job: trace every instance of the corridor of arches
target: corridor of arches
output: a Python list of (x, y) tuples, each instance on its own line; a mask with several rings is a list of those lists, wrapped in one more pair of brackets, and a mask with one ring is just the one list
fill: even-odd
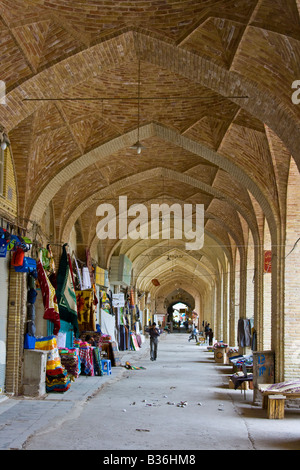
[[(0, 4), (2, 64), (0, 78), (5, 85), (5, 95), (0, 106), (0, 123), (10, 143), (1, 150), (0, 181), (0, 215), (2, 228), (33, 240), (30, 255), (37, 260), (39, 251), (50, 244), (57, 267), (65, 243), (72, 258), (95, 274), (98, 267), (108, 278), (99, 284), (98, 293), (104, 287), (113, 294), (124, 293), (143, 329), (154, 320), (168, 324), (169, 308), (182, 301), (189, 307), (190, 318), (200, 331), (206, 322), (211, 324), (216, 340), (238, 347), (237, 329), (239, 319), (249, 319), (256, 334), (256, 351), (273, 350), (275, 355), (274, 381), (299, 379), (300, 357), (300, 263), (299, 222), (300, 206), (299, 147), (300, 107), (292, 99), (293, 83), (300, 78), (300, 31), (299, 4), (296, 0), (184, 1), (74, 1), (53, 0), (45, 1), (2, 0)], [(0, 382), (7, 392), (19, 394), (22, 387), (22, 340), (27, 322), (25, 278), (11, 267), (9, 253), (0, 259), (0, 314), (3, 327), (0, 333), (2, 346)], [(43, 317), (42, 300), (36, 306), (37, 335), (47, 335), (49, 327)], [(155, 224), (150, 216), (155, 205), (162, 206)], [(241, 346), (241, 354), (250, 352)]]

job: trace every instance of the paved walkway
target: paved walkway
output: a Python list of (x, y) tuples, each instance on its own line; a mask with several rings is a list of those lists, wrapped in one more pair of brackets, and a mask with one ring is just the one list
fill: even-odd
[(179, 451), (192, 450), (300, 450), (300, 410), (287, 409), (285, 420), (268, 420), (265, 411), (252, 405), (252, 391), (247, 391), (246, 397), (238, 390), (230, 390), (227, 383), (232, 367), (214, 363), (213, 355), (204, 348), (188, 342), (188, 334), (172, 334), (160, 339), (157, 361), (151, 362), (149, 358), (149, 345), (148, 340), (141, 350), (123, 353), (122, 364), (127, 360), (146, 369), (128, 371), (124, 367), (113, 368), (113, 376), (93, 377), (79, 377), (66, 394), (49, 394), (43, 399), (9, 399), (0, 403), (0, 449), (57, 450), (63, 449), (90, 450), (146, 450)]

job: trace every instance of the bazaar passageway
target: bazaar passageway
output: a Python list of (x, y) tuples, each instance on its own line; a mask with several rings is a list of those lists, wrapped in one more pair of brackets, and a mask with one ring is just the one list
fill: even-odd
[[(52, 422), (27, 441), (25, 448), (29, 450), (47, 449), (52, 450), (68, 449), (73, 450), (143, 450), (147, 451), (160, 450), (170, 451), (175, 450), (290, 450), (299, 449), (299, 410), (287, 410), (285, 421), (271, 420), (266, 419), (266, 411), (251, 405), (253, 391), (246, 391), (246, 400), (239, 390), (228, 390), (228, 378), (232, 368), (214, 362), (212, 353), (207, 352), (206, 348), (187, 342), (188, 334), (171, 334), (160, 340), (157, 361), (151, 362), (147, 353), (137, 360), (133, 359), (132, 364), (145, 367), (145, 370), (129, 370), (120, 380), (112, 381), (107, 386), (81, 406), (57, 420)], [(183, 408), (176, 406), (181, 402), (188, 402)], [(80, 427), (80, 434), (74, 431)]]
[[(118, 352), (136, 350), (144, 341), (150, 323), (175, 332), (181, 321), (203, 333), (209, 323), (215, 341), (223, 342), (243, 356), (266, 353), (271, 361), (264, 371), (254, 363), (255, 399), (260, 397), (259, 385), (288, 382), (300, 393), (300, 153), (300, 0), (85, 0), (0, 0), (0, 397), (41, 396), (57, 388), (64, 394), (81, 373), (100, 373), (101, 360), (113, 361)], [(70, 372), (59, 361), (75, 361), (74, 355), (95, 360), (93, 365), (78, 361)], [(51, 360), (33, 351), (49, 340)], [(172, 309), (179, 301), (189, 307), (185, 312), (174, 313)], [(196, 380), (190, 385), (196, 395), (201, 386)], [(171, 337), (162, 346), (171, 348)], [(191, 412), (191, 428), (197, 429)], [(148, 374), (156, 369), (149, 365)]]

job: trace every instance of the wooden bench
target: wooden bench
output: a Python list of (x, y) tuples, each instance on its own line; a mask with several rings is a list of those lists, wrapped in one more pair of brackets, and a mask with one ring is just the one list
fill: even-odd
[(300, 398), (300, 393), (285, 392), (281, 390), (275, 390), (277, 389), (269, 390), (266, 389), (271, 385), (269, 384), (265, 385), (258, 385), (258, 390), (262, 393), (263, 397), (262, 406), (263, 409), (267, 409), (267, 415), (269, 419), (284, 419), (284, 408), (286, 399), (291, 399)]

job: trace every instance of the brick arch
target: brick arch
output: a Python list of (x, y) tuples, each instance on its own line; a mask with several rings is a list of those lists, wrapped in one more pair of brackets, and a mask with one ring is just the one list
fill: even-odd
[[(215, 264), (217, 269), (218, 266), (213, 262), (216, 257), (217, 259), (221, 258), (215, 247), (214, 251), (214, 256), (212, 255), (212, 251), (209, 245), (210, 240), (214, 240), (215, 243), (219, 245), (219, 249), (230, 261), (232, 258), (231, 254), (227, 247), (222, 245), (221, 239), (214, 235), (213, 235), (206, 230), (205, 233), (205, 239), (203, 248), (201, 250), (201, 256), (207, 258), (213, 266)], [(175, 250), (179, 252), (179, 254), (186, 253), (184, 246), (185, 242), (182, 240), (176, 240), (176, 248), (169, 244), (169, 240), (157, 240), (157, 243), (151, 245), (142, 252), (143, 256), (148, 254), (151, 255), (158, 248), (164, 247), (168, 248), (163, 255), (156, 256), (158, 257), (170, 255)], [(133, 263), (134, 271), (139, 270), (140, 260), (140, 254), (138, 254), (132, 259)], [(121, 254), (122, 253), (130, 258), (130, 253), (128, 251), (122, 250)], [(192, 259), (193, 258), (194, 263), (198, 261), (190, 252), (189, 255)], [(137, 246), (144, 241), (137, 240), (136, 246)], [(108, 259), (108, 267), (110, 260), (113, 250), (112, 250)], [(222, 259), (221, 259), (221, 263), (223, 267), (225, 266)], [(133, 246), (130, 250), (135, 247)]]
[[(249, 189), (253, 191), (268, 216), (272, 227), (276, 227), (274, 214), (277, 209), (267, 199), (262, 193), (255, 183), (238, 167), (228, 160), (202, 145), (181, 136), (179, 138), (176, 132), (167, 130), (161, 126), (155, 125), (149, 125), (141, 129), (141, 134), (144, 138), (158, 134), (167, 141), (175, 143), (211, 162), (218, 165), (230, 173), (238, 178), (240, 177), (244, 183), (249, 185)], [(67, 177), (72, 172), (73, 176), (86, 168), (99, 159), (103, 153), (107, 151), (106, 144), (101, 149), (97, 149), (72, 163), (58, 175), (53, 179), (47, 190), (44, 190), (31, 212), (30, 219), (35, 220), (39, 220), (52, 197), (67, 181)], [(117, 191), (123, 189), (135, 179), (137, 175), (133, 175), (117, 182), (99, 191), (82, 202), (71, 215), (62, 230), (62, 239), (67, 239), (73, 225), (80, 215), (89, 207), (94, 203), (94, 197), (109, 198), (113, 191)], [(224, 194), (208, 185), (187, 175), (181, 174), (175, 171), (160, 168), (152, 170), (148, 170), (139, 174), (139, 180), (143, 179), (145, 180), (151, 176), (161, 176), (163, 172), (166, 177), (170, 177), (194, 186), (199, 188), (218, 198), (224, 198)], [(256, 223), (252, 213), (251, 214), (237, 204), (234, 199), (225, 197), (231, 205), (237, 210), (241, 212), (253, 230), (256, 230)], [(114, 141), (115, 147), (122, 148), (124, 143), (124, 139), (118, 138)]]
[[(211, 280), (215, 277), (215, 273), (210, 272), (205, 264), (198, 261), (197, 263), (194, 261), (192, 262), (201, 268), (201, 272), (195, 273), (195, 267), (179, 259), (176, 263), (176, 266), (171, 263), (167, 261), (163, 265), (159, 259), (155, 259), (141, 270), (138, 274), (136, 278), (136, 284), (141, 288), (148, 291), (147, 286), (149, 288), (152, 278), (163, 274), (166, 280), (167, 280), (170, 275), (174, 280), (176, 276), (176, 272), (183, 272), (193, 276), (197, 279), (201, 280), (205, 285), (209, 285)], [(160, 265), (160, 270), (157, 266), (158, 262)], [(175, 271), (171, 271), (172, 268)]]
[[(252, 97), (243, 101), (242, 107), (255, 117), (269, 126), (281, 139), (293, 155), (299, 168), (298, 144), (297, 137), (300, 128), (296, 109), (294, 110), (292, 106), (288, 107), (277, 98), (276, 94), (277, 90), (273, 93), (265, 86), (259, 83), (259, 78), (255, 82), (237, 72), (229, 71), (207, 59), (171, 44), (137, 31), (128, 31), (82, 51), (51, 66), (22, 83), (7, 95), (7, 105), (14, 110), (10, 113), (0, 109), (0, 121), (9, 131), (39, 107), (40, 103), (33, 102), (27, 103), (24, 108), (24, 98), (32, 96), (33, 89), (36, 96), (49, 96), (53, 93), (62, 93), (84, 81), (91, 74), (101, 67), (107, 67), (121, 62), (129, 55), (169, 69), (215, 91), (223, 96), (241, 95)], [(232, 98), (233, 102), (241, 105), (241, 100)], [(44, 84), (51, 82), (51, 86), (48, 91)]]

